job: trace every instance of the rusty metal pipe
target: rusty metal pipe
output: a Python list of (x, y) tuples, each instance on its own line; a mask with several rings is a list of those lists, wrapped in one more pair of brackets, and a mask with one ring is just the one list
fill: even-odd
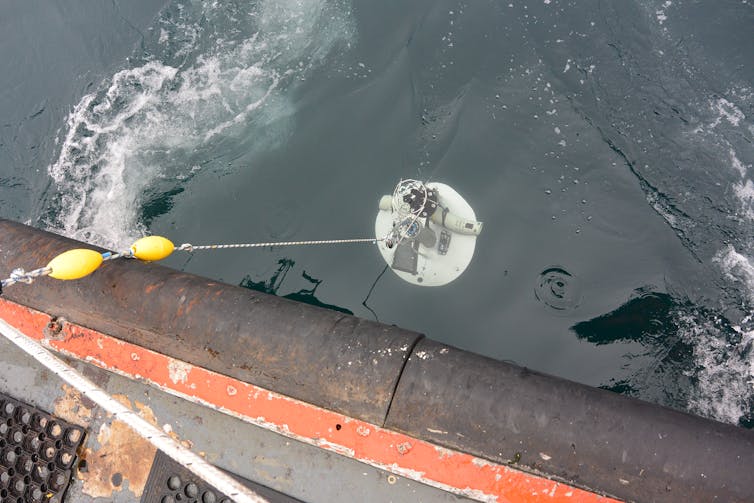
[[(41, 278), (31, 285), (16, 285), (3, 293), (6, 298), (182, 360), (307, 402), (381, 425), (384, 421), (398, 377), (412, 347), (421, 336), (413, 332), (176, 271), (156, 264), (130, 260), (117, 260), (103, 266), (90, 276), (74, 282)], [(0, 273), (5, 274), (18, 266), (28, 270), (46, 263), (61, 252), (83, 246), (80, 242), (7, 220), (0, 220)]]
[[(5, 290), (9, 299), (185, 361), (335, 411), (399, 431), (427, 441), (529, 471), (629, 501), (751, 501), (754, 487), (749, 467), (754, 466), (754, 432), (608, 392), (477, 355), (433, 341), (415, 333), (253, 291), (219, 283), (152, 264), (121, 260), (109, 264), (83, 280), (65, 282), (44, 278), (29, 286), (21, 285)], [(13, 222), (0, 219), (0, 275), (15, 267), (34, 268), (80, 243)]]

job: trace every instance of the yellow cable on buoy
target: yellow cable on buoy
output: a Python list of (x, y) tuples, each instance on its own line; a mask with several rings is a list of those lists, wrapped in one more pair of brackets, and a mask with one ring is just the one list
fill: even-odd
[(103, 257), (100, 253), (93, 250), (85, 249), (74, 249), (65, 252), (55, 257), (48, 263), (47, 268), (50, 269), (49, 276), (56, 279), (65, 280), (73, 280), (82, 278), (92, 273), (100, 266), (103, 261)]
[(161, 236), (147, 236), (136, 241), (130, 248), (131, 254), (136, 258), (146, 261), (155, 261), (163, 259), (169, 256), (174, 251), (175, 247), (171, 241)]

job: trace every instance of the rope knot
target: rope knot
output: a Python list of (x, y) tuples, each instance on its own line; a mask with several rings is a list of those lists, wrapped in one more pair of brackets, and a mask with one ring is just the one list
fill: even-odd
[(23, 268), (17, 268), (12, 271), (9, 278), (15, 282), (20, 282), (28, 284), (31, 284), (33, 280), (31, 276), (27, 274)]
[(192, 252), (194, 251), (194, 247), (192, 244), (188, 243), (183, 243), (185, 244), (180, 245), (179, 250), (184, 251)]

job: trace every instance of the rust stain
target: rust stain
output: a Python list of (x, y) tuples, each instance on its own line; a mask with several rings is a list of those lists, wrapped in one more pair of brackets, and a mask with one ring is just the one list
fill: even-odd
[(398, 451), (401, 455), (405, 455), (406, 454), (411, 450), (412, 446), (410, 442), (405, 442), (398, 444), (396, 447)]
[[(437, 485), (455, 493), (491, 501), (522, 501), (600, 503), (619, 503), (613, 499), (589, 492), (533, 474), (476, 458), (470, 454), (443, 448), (428, 442), (308, 404), (199, 367), (193, 367), (186, 380), (171, 380), (169, 367), (174, 360), (166, 356), (82, 327), (77, 327), (85, 337), (51, 341), (50, 345), (80, 359), (95, 355), (103, 359), (92, 363), (168, 388), (196, 402), (208, 404), (268, 429), (419, 481)], [(145, 465), (140, 493), (153, 458), (145, 455), (128, 433), (116, 435), (114, 422), (100, 430), (101, 449), (86, 452), (87, 464), (103, 463), (102, 459), (118, 457), (122, 465)], [(32, 337), (38, 339), (50, 317), (0, 298), (0, 312), (7, 314)], [(107, 476), (101, 469), (96, 477), (109, 492), (113, 490), (112, 480), (122, 484), (125, 474)], [(128, 436), (128, 444), (118, 448), (109, 447), (111, 437)], [(131, 352), (141, 356), (137, 359), (130, 358)], [(147, 407), (142, 405), (142, 413), (148, 415)], [(342, 425), (333, 431), (332, 424)], [(149, 455), (153, 456), (155, 450), (150, 448)], [(137, 484), (131, 480), (132, 491)], [(126, 453), (135, 459), (125, 459)], [(162, 431), (171, 430), (166, 424)], [(228, 393), (231, 388), (237, 393)]]
[(71, 423), (86, 427), (91, 423), (92, 417), (92, 409), (94, 405), (91, 401), (83, 396), (78, 390), (67, 384), (63, 384), (62, 388), (64, 395), (55, 400), (54, 407), (54, 414), (59, 417)]
[[(147, 405), (137, 400), (135, 400), (133, 405), (141, 417), (158, 428), (160, 428), (172, 438), (182, 444), (186, 449), (191, 449), (194, 445), (192, 441), (187, 439), (181, 439), (171, 426), (167, 424), (161, 427), (158, 423), (158, 421), (152, 409)], [(121, 395), (115, 397), (120, 401), (129, 406), (128, 399)]]
[[(134, 401), (134, 405), (138, 412), (141, 417), (149, 422), (154, 425), (157, 425), (157, 420), (155, 415), (151, 408), (145, 404), (137, 400), (138, 401)], [(130, 403), (128, 402), (128, 398), (122, 395), (118, 395), (115, 397), (125, 405), (130, 407)]]
[[(87, 447), (81, 456), (87, 460), (87, 469), (85, 473), (78, 472), (78, 477), (82, 482), (82, 492), (92, 497), (112, 498), (113, 493), (123, 489), (123, 482), (128, 481), (128, 488), (137, 498), (142, 495), (152, 464), (156, 449), (146, 440), (141, 437), (122, 421), (115, 420), (110, 423), (102, 423), (96, 436), (99, 448)], [(150, 407), (135, 401), (135, 407), (141, 416), (148, 421), (156, 423), (156, 419)], [(121, 394), (112, 397), (129, 407), (133, 408), (129, 399)]]
[(190, 300), (187, 305), (185, 310), (186, 314), (190, 313), (193, 309), (197, 303), (198, 303), (203, 299), (198, 297)]

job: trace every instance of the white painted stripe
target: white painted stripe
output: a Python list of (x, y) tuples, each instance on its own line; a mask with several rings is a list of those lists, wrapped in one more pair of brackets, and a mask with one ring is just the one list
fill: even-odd
[(44, 348), (40, 344), (24, 335), (0, 318), (0, 332), (8, 339), (51, 371), (108, 412), (115, 418), (127, 424), (137, 433), (184, 467), (218, 490), (233, 498), (238, 503), (269, 503), (261, 497), (184, 446), (155, 426), (149, 423), (134, 412), (113, 398), (109, 394)]

